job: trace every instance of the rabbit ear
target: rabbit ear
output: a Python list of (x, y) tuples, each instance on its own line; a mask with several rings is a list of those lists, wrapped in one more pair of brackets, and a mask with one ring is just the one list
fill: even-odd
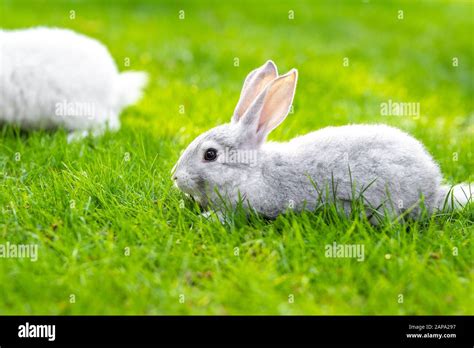
[(239, 101), (234, 111), (232, 118), (232, 122), (235, 123), (239, 121), (245, 113), (251, 104), (268, 83), (275, 79), (278, 75), (277, 68), (273, 61), (268, 60), (264, 65), (256, 69), (249, 73), (245, 80), (241, 93)]
[(255, 145), (261, 144), (269, 133), (281, 123), (287, 116), (291, 106), (295, 92), (298, 74), (296, 69), (292, 69), (288, 73), (277, 78), (270, 83), (258, 96), (242, 118), (240, 124), (244, 127), (245, 133)]

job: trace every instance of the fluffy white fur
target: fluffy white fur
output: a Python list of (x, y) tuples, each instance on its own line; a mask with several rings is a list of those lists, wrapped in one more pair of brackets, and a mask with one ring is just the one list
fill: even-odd
[(92, 131), (100, 134), (107, 126), (114, 131), (120, 127), (119, 115), (123, 108), (136, 102), (140, 97), (148, 76), (142, 72), (119, 72), (115, 63), (106, 47), (98, 41), (67, 29), (37, 27), (23, 30), (0, 30), (0, 122), (17, 124), (25, 129), (65, 127), (69, 131)]
[[(404, 213), (415, 218), (419, 215), (421, 197), (429, 212), (446, 207), (460, 207), (472, 199), (473, 186), (468, 184), (455, 186), (453, 190), (443, 185), (440, 169), (421, 143), (401, 130), (384, 125), (353, 125), (326, 128), (295, 138), (288, 142), (265, 142), (268, 133), (282, 122), (287, 115), (293, 99), (297, 80), (297, 71), (293, 70), (280, 77), (273, 62), (268, 61), (265, 65), (251, 72), (245, 81), (241, 95), (230, 124), (218, 126), (197, 137), (184, 152), (173, 170), (173, 180), (182, 191), (191, 195), (204, 206), (221, 207), (229, 202), (234, 206), (241, 200), (256, 211), (268, 217), (274, 217), (290, 208), (299, 211), (306, 209), (312, 210), (318, 205), (336, 201), (343, 204), (345, 211), (350, 212), (352, 200), (362, 197), (373, 222), (388, 212), (393, 217)], [(244, 154), (250, 152), (254, 155), (255, 161), (248, 161), (249, 156), (241, 156), (242, 161), (234, 161), (228, 154)], [(204, 155), (208, 149), (217, 149), (217, 159), (205, 160)]]

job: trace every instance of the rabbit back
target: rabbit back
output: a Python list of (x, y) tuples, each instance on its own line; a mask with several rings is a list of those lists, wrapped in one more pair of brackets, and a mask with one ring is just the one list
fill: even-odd
[[(437, 207), (441, 198), (439, 192), (442, 177), (438, 166), (420, 142), (398, 129), (383, 125), (350, 125), (339, 127), (328, 127), (294, 139), (286, 143), (268, 143), (263, 146), (262, 179), (274, 187), (272, 191), (267, 187), (257, 193), (268, 197), (254, 200), (265, 202), (260, 209), (266, 210), (269, 215), (277, 215), (288, 208), (292, 204), (298, 209), (304, 207), (312, 209), (319, 203), (336, 199), (347, 203), (355, 198), (362, 197), (367, 206), (381, 210), (387, 208), (397, 214), (409, 210), (414, 214), (418, 214), (419, 198), (423, 195), (426, 207), (431, 210)], [(256, 191), (249, 190), (249, 194)]]

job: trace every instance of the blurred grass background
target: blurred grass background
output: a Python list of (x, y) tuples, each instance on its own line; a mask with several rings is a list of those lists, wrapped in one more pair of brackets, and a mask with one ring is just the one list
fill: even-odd
[[(46, 1), (0, 0), (0, 28), (9, 29), (42, 25), (70, 28), (100, 40), (108, 47), (120, 70), (145, 70), (152, 76), (143, 101), (123, 113), (121, 131), (67, 145), (64, 131), (20, 133), (14, 127), (2, 126), (0, 148), (0, 241), (40, 243), (40, 258), (35, 264), (27, 260), (0, 259), (0, 314), (199, 314), (473, 314), (472, 211), (465, 212), (456, 219), (439, 219), (375, 229), (361, 221), (329, 221), (317, 215), (283, 216), (274, 221), (236, 221), (232, 227), (201, 219), (195, 206), (180, 208), (182, 196), (173, 189), (168, 173), (184, 147), (202, 131), (229, 120), (247, 72), (271, 58), (283, 73), (295, 66), (300, 72), (293, 114), (270, 136), (270, 140), (285, 140), (325, 126), (353, 123), (385, 123), (400, 127), (421, 140), (440, 165), (448, 183), (473, 182), (473, 154), (474, 114), (473, 110), (474, 4), (469, 1), (109, 1)], [(324, 245), (331, 242), (364, 243), (368, 255), (365, 262), (324, 258)], [(420, 103), (421, 117), (381, 116), (380, 104), (389, 100)], [(240, 247), (240, 256), (234, 256), (234, 247)], [(14, 161), (15, 153), (21, 153), (21, 161)], [(131, 256), (124, 256), (124, 248), (130, 248)], [(179, 294), (185, 294), (185, 303), (180, 303)], [(404, 303), (398, 303), (399, 294), (404, 294)], [(288, 301), (289, 294), (294, 294), (294, 304)], [(343, 66), (344, 57), (349, 59), (349, 66)], [(132, 160), (123, 160), (127, 152)]]

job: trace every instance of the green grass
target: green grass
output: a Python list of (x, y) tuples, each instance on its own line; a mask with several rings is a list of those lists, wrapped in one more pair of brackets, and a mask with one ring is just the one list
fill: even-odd
[[(26, 259), (0, 259), (0, 314), (474, 314), (472, 244), (474, 212), (472, 208), (447, 216), (439, 216), (416, 222), (385, 224), (374, 228), (361, 218), (342, 218), (329, 209), (312, 213), (282, 215), (272, 222), (253, 216), (247, 220), (237, 216), (227, 225), (201, 218), (199, 209), (173, 188), (169, 173), (180, 153), (194, 137), (210, 127), (229, 121), (246, 73), (272, 58), (283, 72), (295, 66), (300, 74), (293, 114), (269, 137), (273, 140), (285, 140), (325, 126), (352, 123), (385, 123), (397, 126), (421, 140), (440, 165), (447, 183), (473, 182), (474, 84), (473, 3), (467, 1), (341, 2), (285, 1), (187, 2), (81, 2), (0, 0), (0, 24), (4, 29), (42, 25), (69, 27), (103, 41), (109, 48), (121, 70), (147, 70), (152, 77), (143, 100), (123, 113), (121, 131), (67, 145), (65, 131), (23, 133), (8, 125), (0, 129), (0, 243), (38, 243), (39, 257), (36, 263)], [(380, 103), (388, 100), (420, 102), (420, 118), (380, 116)], [(333, 242), (365, 245), (365, 260), (325, 258), (325, 245)], [(185, 10), (185, 20), (177, 19), (180, 9)], [(350, 59), (349, 67), (342, 66), (344, 56)], [(404, 10), (404, 20), (397, 19), (399, 9)], [(459, 67), (452, 66), (453, 56), (459, 59)], [(288, 20), (289, 11), (294, 10), (295, 20)], [(75, 10), (76, 19), (69, 19), (70, 10)], [(124, 67), (125, 57), (130, 59), (131, 67)]]

